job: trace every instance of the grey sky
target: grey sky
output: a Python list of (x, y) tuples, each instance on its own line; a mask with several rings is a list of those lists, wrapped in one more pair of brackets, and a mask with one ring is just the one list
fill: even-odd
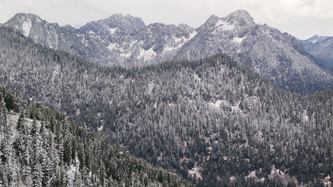
[(333, 36), (333, 0), (277, 0), (273, 1), (261, 0), (183, 0), (120, 0), (0, 0), (0, 22), (3, 23), (18, 13), (22, 12), (35, 14), (48, 21), (62, 25), (69, 24), (73, 26), (82, 25), (90, 21), (106, 18), (115, 13), (129, 14), (133, 16), (142, 18), (146, 24), (157, 22), (168, 24), (175, 24), (184, 23), (194, 28), (198, 27), (206, 21), (213, 14), (219, 17), (225, 17), (230, 13), (238, 9), (242, 9), (247, 10), (257, 23), (263, 24), (265, 23), (284, 32), (287, 32), (299, 38), (304, 39), (308, 38), (316, 34), (328, 36)]

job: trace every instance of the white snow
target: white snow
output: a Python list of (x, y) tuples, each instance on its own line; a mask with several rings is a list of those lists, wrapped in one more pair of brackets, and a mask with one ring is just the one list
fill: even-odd
[(187, 173), (193, 177), (195, 177), (199, 179), (202, 179), (202, 177), (198, 167), (196, 166), (194, 166), (191, 170), (187, 171), (189, 172)]
[(331, 178), (329, 174), (326, 178), (325, 176), (324, 182), (323, 180), (325, 186), (332, 186), (332, 183), (330, 181)]
[(15, 129), (17, 128), (15, 128), (19, 118), (19, 115), (15, 114), (14, 115), (10, 114), (8, 114), (7, 118), (8, 122), (7, 122), (9, 127), (13, 130), (11, 130), (12, 134), (11, 139), (12, 137), (12, 142), (14, 142), (18, 137), (19, 139), (19, 132)]
[(96, 33), (90, 30), (88, 33), (88, 34), (93, 35)]
[(245, 36), (241, 38), (237, 37), (236, 36), (233, 40), (234, 44), (235, 43), (239, 44), (247, 37)]
[(23, 23), (22, 25), (23, 33), (27, 38), (29, 36), (32, 24), (31, 25), (31, 20), (28, 20), (24, 22)]
[(231, 176), (230, 179), (231, 182), (233, 182), (237, 179), (233, 176)]
[(111, 51), (116, 48), (116, 43), (110, 43), (108, 47), (107, 48)]
[(142, 50), (139, 56), (139, 59), (144, 58), (144, 61), (147, 61), (152, 59), (157, 54), (153, 51), (153, 47), (149, 48), (151, 49), (146, 50)]
[(194, 76), (194, 80), (200, 82), (201, 80), (201, 79), (195, 72)]
[(79, 162), (78, 157), (76, 157), (75, 162), (75, 163), (79, 163), (75, 165), (71, 164), (69, 170), (68, 169), (67, 174), (69, 181), (68, 179), (69, 184), (68, 184), (69, 186), (73, 186), (73, 182), (75, 179), (76, 172), (77, 174), (79, 171), (79, 164), (80, 166)]
[(152, 94), (152, 90), (153, 90), (155, 84), (152, 82), (153, 83), (149, 83), (148, 86), (148, 94)]
[(120, 56), (123, 57), (129, 58), (130, 57), (132, 53), (130, 52), (128, 53), (121, 53)]
[(175, 47), (165, 46), (163, 52), (163, 53), (168, 52), (172, 52), (172, 51), (180, 48), (182, 46), (180, 45), (179, 45)]
[(216, 24), (215, 26), (220, 29), (224, 30), (228, 30), (229, 31), (233, 29), (234, 29), (235, 26), (226, 22), (223, 20), (219, 20)]
[(51, 82), (54, 82), (56, 77), (59, 75), (60, 69), (60, 65), (56, 65), (54, 68), (53, 72), (52, 73)]
[(104, 125), (101, 125), (101, 126), (96, 129), (99, 131), (99, 132), (103, 130)]
[(213, 102), (215, 103), (211, 102), (210, 105), (216, 108), (219, 108), (220, 104), (221, 104), (222, 100), (218, 100), (218, 101)]
[(114, 34), (116, 32), (117, 28), (110, 28), (110, 34)]
[(232, 106), (232, 111), (234, 112), (238, 112), (242, 110), (239, 108), (240, 101), (236, 104), (238, 105)]
[(183, 45), (189, 41), (194, 37), (196, 36), (197, 32), (195, 31), (193, 32), (192, 32), (190, 36), (188, 37), (190, 38), (182, 37), (178, 38), (178, 37), (173, 36), (173, 41), (178, 45), (174, 46), (166, 45), (164, 47), (163, 53), (172, 51), (180, 49)]
[(313, 44), (317, 43), (318, 40), (316, 39), (311, 41)]
[(307, 112), (308, 111), (304, 110), (302, 116), (303, 114), (303, 118), (304, 122), (308, 122), (309, 120), (309, 116), (308, 118)]
[(252, 173), (251, 171), (249, 175), (245, 177), (245, 179), (250, 178), (252, 178), (257, 179), (256, 175), (256, 171), (252, 171)]
[(76, 114), (77, 116), (80, 115), (81, 111), (80, 113), (80, 108), (79, 108), (76, 110)]

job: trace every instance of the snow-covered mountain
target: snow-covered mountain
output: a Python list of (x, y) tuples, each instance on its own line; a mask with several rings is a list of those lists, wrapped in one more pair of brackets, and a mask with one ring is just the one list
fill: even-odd
[[(198, 186), (231, 186), (236, 184), (242, 186), (286, 186), (290, 183), (318, 186), (331, 175), (333, 166), (332, 144), (332, 122), (333, 90), (306, 96), (302, 96), (278, 89), (273, 84), (232, 60), (229, 56), (220, 54), (199, 60), (170, 61), (139, 68), (102, 67), (65, 52), (51, 49), (35, 43), (9, 28), (0, 27), (0, 83), (16, 91), (21, 95), (13, 97), (0, 89), (0, 140), (4, 137), (1, 122), (6, 111), (17, 110), (16, 116), (21, 113), (40, 124), (54, 132), (45, 138), (38, 135), (40, 140), (53, 140), (53, 146), (46, 142), (44, 148), (52, 151), (56, 156), (50, 155), (51, 160), (59, 158), (51, 171), (51, 175), (57, 175), (53, 179), (61, 179), (61, 172), (70, 174), (80, 170), (80, 166), (85, 166), (77, 176), (86, 184), (69, 186), (99, 186), (101, 179), (107, 179), (123, 186), (141, 186), (136, 183), (129, 184), (125, 181), (143, 181), (146, 186), (152, 186), (146, 179), (156, 180), (166, 186), (181, 186), (181, 184), (168, 184), (169, 177), (163, 173), (146, 170), (121, 155), (111, 151), (94, 139), (89, 143), (84, 139), (91, 135), (84, 135), (78, 126), (66, 125), (65, 117), (55, 114), (53, 129), (50, 109), (41, 110), (41, 104), (65, 112), (71, 121), (80, 122), (106, 136), (108, 141), (114, 143), (153, 164), (175, 171)], [(20, 152), (13, 143), (8, 143), (13, 151), (9, 152), (6, 146), (0, 146), (0, 186), (7, 183), (1, 181), (3, 173), (13, 179), (23, 176), (33, 176), (23, 170), (14, 169), (11, 163), (16, 163), (15, 167), (20, 167)], [(33, 98), (24, 103), (29, 107), (21, 107), (17, 101), (11, 98)], [(8, 135), (17, 137), (15, 129), (12, 133), (8, 131)], [(73, 136), (79, 136), (73, 147)], [(69, 178), (69, 182), (82, 183), (77, 180)], [(16, 155), (10, 162), (7, 155)], [(89, 162), (80, 162), (82, 158), (88, 158)], [(33, 186), (23, 178), (26, 186)], [(91, 185), (85, 183), (96, 178)], [(12, 130), (19, 120), (12, 123)], [(25, 186), (12, 184), (2, 186)], [(84, 150), (84, 157), (78, 155)], [(37, 144), (29, 143), (29, 148)], [(82, 149), (74, 150), (81, 145)], [(32, 133), (28, 132), (27, 139)], [(110, 186), (117, 186), (113, 182)], [(36, 100), (40, 102), (35, 105)]]
[(331, 69), (332, 71), (333, 69), (333, 37), (314, 35), (316, 36), (311, 37), (310, 39), (301, 41), (306, 51), (311, 54), (316, 58), (318, 63), (323, 66)]
[(310, 38), (306, 40), (301, 40), (301, 43), (304, 44), (315, 44), (325, 40), (331, 37), (327, 36), (323, 36), (315, 35)]
[(259, 25), (254, 22), (252, 17), (245, 11), (240, 10), (230, 14), (224, 18), (219, 18), (215, 16), (210, 17), (205, 24), (197, 29), (198, 35), (194, 38), (185, 46), (181, 50), (178, 54), (177, 58), (190, 58), (194, 59), (201, 58), (208, 55), (220, 52), (228, 54), (235, 58), (241, 64), (251, 69), (255, 72), (269, 79), (277, 85), (286, 89), (302, 93), (305, 93), (309, 87), (315, 88), (320, 83), (332, 81), (332, 74), (326, 72), (318, 66), (314, 59), (306, 52), (298, 40), (294, 37), (286, 33), (282, 33), (278, 30), (265, 25)]
[(278, 30), (265, 25), (256, 24), (251, 16), (244, 10), (238, 10), (223, 18), (211, 16), (203, 25), (196, 29), (190, 27), (184, 24), (177, 25), (167, 25), (160, 23), (145, 25), (141, 19), (126, 15), (116, 14), (106, 19), (88, 23), (77, 30), (71, 26), (60, 27), (56, 24), (50, 24), (33, 15), (27, 14), (18, 14), (9, 21), (5, 25), (16, 29), (36, 42), (52, 48), (63, 50), (82, 57), (92, 62), (104, 65), (119, 65), (123, 66), (144, 65), (170, 60), (190, 59), (194, 60), (203, 58), (216, 53), (224, 53), (228, 54), (247, 67), (272, 81), (282, 88), (301, 93), (309, 93), (319, 90), (328, 89), (326, 83), (333, 81), (332, 73), (322, 69), (316, 62), (304, 49), (300, 42), (294, 37), (286, 33), (282, 33)]

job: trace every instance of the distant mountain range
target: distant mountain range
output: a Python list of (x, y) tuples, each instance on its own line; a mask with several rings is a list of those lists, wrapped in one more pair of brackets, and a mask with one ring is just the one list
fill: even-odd
[(315, 36), (312, 37), (306, 40), (301, 41), (306, 51), (314, 56), (319, 64), (332, 70), (333, 72), (333, 37), (315, 35)]
[(327, 71), (318, 66), (314, 58), (307, 53), (299, 41), (294, 37), (265, 25), (256, 24), (251, 16), (245, 10), (238, 10), (223, 18), (212, 16), (201, 26), (195, 29), (183, 24), (177, 25), (168, 25), (157, 23), (146, 25), (141, 19), (127, 15), (116, 14), (106, 19), (90, 22), (78, 29), (68, 26), (61, 27), (57, 24), (51, 24), (35, 15), (29, 14), (18, 14), (8, 21), (5, 26), (14, 28), (35, 42), (54, 49), (63, 50), (82, 57), (93, 63), (109, 66), (119, 65), (124, 66), (141, 66), (171, 60), (179, 60), (183, 59), (196, 60), (218, 53), (225, 53), (236, 59), (239, 63), (249, 68), (253, 71), (270, 80), (282, 88), (303, 94), (312, 93), (316, 91), (331, 89), (333, 80), (332, 72)]

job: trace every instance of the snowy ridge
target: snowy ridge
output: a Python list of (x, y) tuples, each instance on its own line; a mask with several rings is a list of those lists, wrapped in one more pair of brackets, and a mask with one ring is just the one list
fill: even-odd
[[(201, 26), (195, 29), (183, 24), (177, 25), (167, 25), (160, 23), (145, 25), (141, 19), (127, 15), (115, 14), (106, 19), (90, 22), (78, 29), (70, 27), (60, 27), (56, 24), (50, 24), (36, 16), (23, 14), (16, 16), (4, 25), (20, 30), (23, 34), (32, 38), (34, 42), (43, 44), (48, 47), (69, 52), (82, 57), (89, 61), (103, 65), (140, 66), (157, 63), (164, 61), (185, 59), (192, 60), (198, 60), (217, 53), (224, 53), (229, 55), (241, 64), (264, 77), (272, 81), (280, 87), (285, 89), (303, 94), (312, 93), (319, 90), (332, 89), (333, 75), (320, 67), (314, 59), (310, 57), (296, 38), (265, 25), (256, 24), (251, 16), (245, 10), (238, 10), (223, 18), (212, 16)], [(317, 43), (324, 38), (318, 36), (310, 40), (310, 44)], [(332, 59), (328, 51), (323, 56), (327, 56)], [(324, 49), (330, 49), (327, 45)]]

